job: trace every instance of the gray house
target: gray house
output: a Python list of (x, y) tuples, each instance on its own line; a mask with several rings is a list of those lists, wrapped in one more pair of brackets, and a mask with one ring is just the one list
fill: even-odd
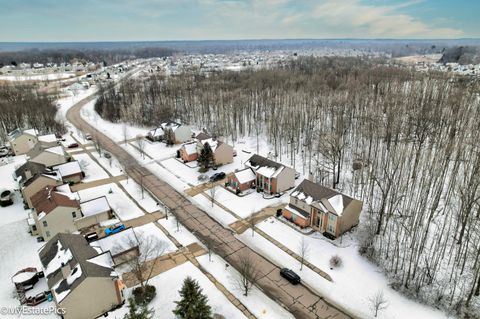
[(59, 233), (52, 238), (47, 244), (40, 249), (39, 254), (48, 286), (52, 294), (57, 308), (65, 308), (64, 319), (72, 319), (95, 318), (121, 306), (125, 300), (124, 294), (126, 287), (114, 269), (110, 252), (100, 253), (89, 245), (82, 235)]

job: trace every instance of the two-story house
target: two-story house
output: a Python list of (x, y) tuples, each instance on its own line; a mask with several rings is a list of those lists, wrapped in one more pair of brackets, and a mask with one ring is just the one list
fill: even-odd
[(337, 191), (323, 186), (306, 179), (290, 194), (290, 202), (284, 209), (282, 213), (284, 217), (301, 227), (310, 227), (320, 232), (328, 237), (335, 238), (347, 231), (359, 223), (359, 217), (362, 209), (363, 203)]
[(280, 193), (294, 187), (295, 181), (295, 170), (289, 167), (256, 154), (254, 154), (249, 158), (245, 164), (246, 167), (252, 168), (255, 173), (256, 177), (255, 183), (258, 191), (262, 191), (267, 194), (273, 194)]
[(88, 244), (87, 240), (82, 235), (59, 233), (50, 239), (39, 251), (39, 255), (44, 271), (48, 287), (52, 294), (56, 307), (64, 309), (63, 319), (74, 319), (95, 318), (103, 316), (124, 304), (126, 287), (119, 275), (115, 270), (113, 261), (110, 252), (99, 252)]

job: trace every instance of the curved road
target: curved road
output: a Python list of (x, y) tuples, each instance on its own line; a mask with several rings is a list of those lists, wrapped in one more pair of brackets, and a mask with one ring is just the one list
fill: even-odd
[(251, 249), (234, 236), (233, 232), (225, 228), (202, 210), (194, 205), (185, 197), (164, 181), (137, 162), (135, 158), (112, 140), (81, 118), (80, 111), (85, 104), (96, 98), (95, 94), (80, 101), (70, 108), (67, 113), (67, 119), (80, 130), (95, 137), (102, 147), (116, 157), (122, 163), (128, 163), (126, 173), (139, 184), (143, 183), (146, 190), (171, 210), (182, 224), (204, 243), (210, 243), (213, 251), (222, 257), (235, 268), (239, 270), (238, 263), (239, 257), (248, 254), (255, 262), (262, 275), (256, 285), (271, 298), (285, 307), (297, 318), (333, 318), (340, 319), (353, 318), (353, 316), (326, 301), (308, 288), (303, 285), (293, 286), (280, 276), (278, 267)]

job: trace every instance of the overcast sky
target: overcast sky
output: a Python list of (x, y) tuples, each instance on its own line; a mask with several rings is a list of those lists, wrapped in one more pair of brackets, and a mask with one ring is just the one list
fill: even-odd
[(480, 37), (480, 0), (275, 0), (4, 0), (0, 0), (0, 41), (99, 41), (243, 39), (330, 38), (459, 38)]

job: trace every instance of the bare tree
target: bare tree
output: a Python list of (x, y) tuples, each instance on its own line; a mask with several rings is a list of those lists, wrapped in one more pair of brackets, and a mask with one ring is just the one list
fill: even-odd
[(209, 189), (209, 193), (211, 202), (211, 206), (214, 207), (215, 200), (217, 191), (217, 185), (215, 185), (212, 181), (211, 188)]
[(145, 140), (143, 136), (141, 135), (137, 135), (136, 137), (136, 141), (137, 147), (143, 159), (145, 159)]
[(122, 127), (122, 131), (123, 137), (124, 145), (127, 145), (128, 135), (128, 127), (126, 123), (124, 123)]
[(253, 211), (251, 211), (253, 212), (249, 215), (248, 220), (250, 227), (252, 231), (252, 237), (254, 237), (255, 229), (255, 217), (254, 219), (255, 215)]
[(301, 259), (300, 261), (301, 265), (300, 267), (300, 271), (303, 270), (303, 266), (306, 258), (308, 258), (309, 253), (310, 249), (309, 244), (305, 239), (306, 238), (302, 236), (298, 247), (298, 251)]
[(373, 296), (369, 298), (370, 306), (374, 315), (374, 317), (377, 317), (379, 311), (387, 308), (388, 306), (388, 302), (385, 298), (382, 290), (378, 290)]
[(142, 288), (144, 290), (152, 276), (154, 270), (158, 262), (159, 258), (165, 251), (166, 247), (166, 243), (153, 236), (148, 236), (135, 233), (135, 235), (130, 237), (122, 243), (117, 245), (123, 250), (130, 250), (135, 247), (138, 247), (138, 254), (129, 254), (130, 258), (126, 263), (130, 271)]
[(256, 264), (252, 256), (248, 253), (243, 253), (238, 256), (237, 268), (238, 274), (234, 279), (234, 283), (237, 288), (238, 289), (243, 292), (246, 297), (251, 289), (256, 283), (260, 277), (261, 273), (260, 273)]

